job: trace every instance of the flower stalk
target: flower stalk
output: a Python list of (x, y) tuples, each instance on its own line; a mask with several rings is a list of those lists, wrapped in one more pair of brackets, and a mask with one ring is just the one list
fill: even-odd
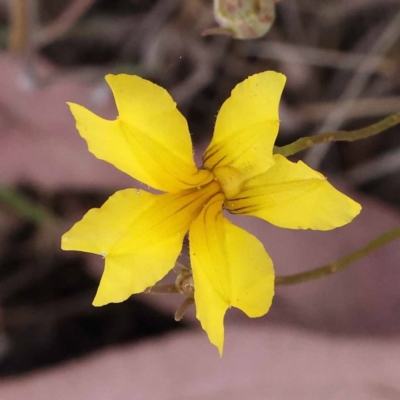
[(362, 259), (377, 249), (378, 249), (395, 240), (400, 238), (400, 226), (399, 226), (379, 236), (370, 242), (365, 246), (348, 255), (341, 258), (335, 261), (314, 269), (302, 273), (285, 276), (277, 276), (275, 280), (275, 285), (280, 286), (296, 284), (310, 281), (331, 275), (341, 271), (345, 269), (352, 264)]
[(343, 141), (350, 142), (371, 137), (376, 135), (396, 125), (400, 124), (400, 113), (391, 115), (376, 123), (361, 129), (350, 131), (341, 131), (329, 132), (313, 136), (303, 137), (290, 144), (280, 147), (274, 146), (274, 153), (282, 155), (286, 157), (290, 156), (316, 145), (328, 142)]

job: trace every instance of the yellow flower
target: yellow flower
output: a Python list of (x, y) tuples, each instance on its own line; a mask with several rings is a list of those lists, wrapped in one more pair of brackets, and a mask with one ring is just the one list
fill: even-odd
[(70, 104), (80, 134), (87, 141), (89, 149), (97, 158), (107, 161), (134, 178), (164, 193), (156, 195), (136, 188), (119, 191), (109, 198), (101, 208), (91, 210), (62, 237), (63, 250), (77, 250), (102, 255), (105, 259), (105, 268), (93, 305), (100, 306), (112, 302), (121, 302), (161, 280), (173, 267), (181, 251), (183, 238), (189, 231), (191, 265), (193, 273), (197, 317), (210, 340), (222, 353), (224, 337), (223, 321), (226, 310), (232, 306), (240, 309), (250, 317), (261, 317), (269, 310), (274, 292), (274, 274), (272, 262), (260, 241), (252, 235), (231, 223), (222, 212), (223, 208), (234, 214), (256, 216), (283, 228), (328, 230), (348, 224), (361, 210), (360, 205), (332, 187), (324, 176), (300, 162), (294, 163), (279, 155), (273, 155), (273, 147), (279, 127), (278, 107), (285, 80), (284, 75), (270, 71), (254, 75), (237, 85), (219, 112), (212, 140), (203, 157), (204, 166), (198, 169), (194, 163), (192, 145), (186, 120), (176, 108), (174, 101), (164, 89), (137, 76), (121, 75), (108, 75), (106, 79), (113, 92), (119, 114), (118, 118), (111, 121), (103, 119), (77, 104)]

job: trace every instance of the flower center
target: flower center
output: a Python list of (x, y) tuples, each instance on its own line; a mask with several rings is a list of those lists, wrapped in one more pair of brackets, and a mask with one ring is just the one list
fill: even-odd
[(244, 185), (244, 181), (243, 176), (238, 169), (228, 166), (221, 167), (217, 167), (212, 170), (214, 175), (221, 186), (226, 198), (229, 199), (233, 198), (242, 191)]

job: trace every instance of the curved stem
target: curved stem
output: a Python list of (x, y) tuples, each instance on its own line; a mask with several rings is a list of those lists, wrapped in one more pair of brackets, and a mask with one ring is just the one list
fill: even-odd
[(394, 114), (376, 123), (364, 128), (352, 131), (341, 131), (329, 132), (313, 136), (305, 137), (301, 138), (296, 141), (285, 146), (279, 147), (275, 146), (274, 151), (275, 154), (280, 154), (286, 157), (290, 156), (316, 145), (328, 142), (339, 141), (346, 141), (350, 142), (370, 137), (378, 134), (400, 123), (400, 114)]
[(333, 262), (312, 270), (297, 274), (285, 276), (277, 277), (275, 283), (277, 286), (290, 285), (309, 281), (330, 275), (341, 271), (348, 267), (351, 264), (363, 258), (373, 251), (383, 246), (400, 237), (400, 226), (379, 236), (362, 248), (352, 253)]
[(34, 44), (39, 47), (42, 47), (59, 39), (70, 30), (73, 26), (90, 8), (94, 4), (96, 0), (73, 0), (68, 6), (57, 18), (41, 29), (37, 33), (34, 37)]

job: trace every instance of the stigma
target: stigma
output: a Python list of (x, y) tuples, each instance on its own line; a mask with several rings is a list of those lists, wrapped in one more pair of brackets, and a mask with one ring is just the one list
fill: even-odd
[(220, 185), (225, 196), (228, 199), (234, 198), (237, 195), (242, 191), (245, 181), (245, 180), (239, 170), (233, 167), (229, 166), (224, 166), (220, 167), (216, 167), (212, 171)]

